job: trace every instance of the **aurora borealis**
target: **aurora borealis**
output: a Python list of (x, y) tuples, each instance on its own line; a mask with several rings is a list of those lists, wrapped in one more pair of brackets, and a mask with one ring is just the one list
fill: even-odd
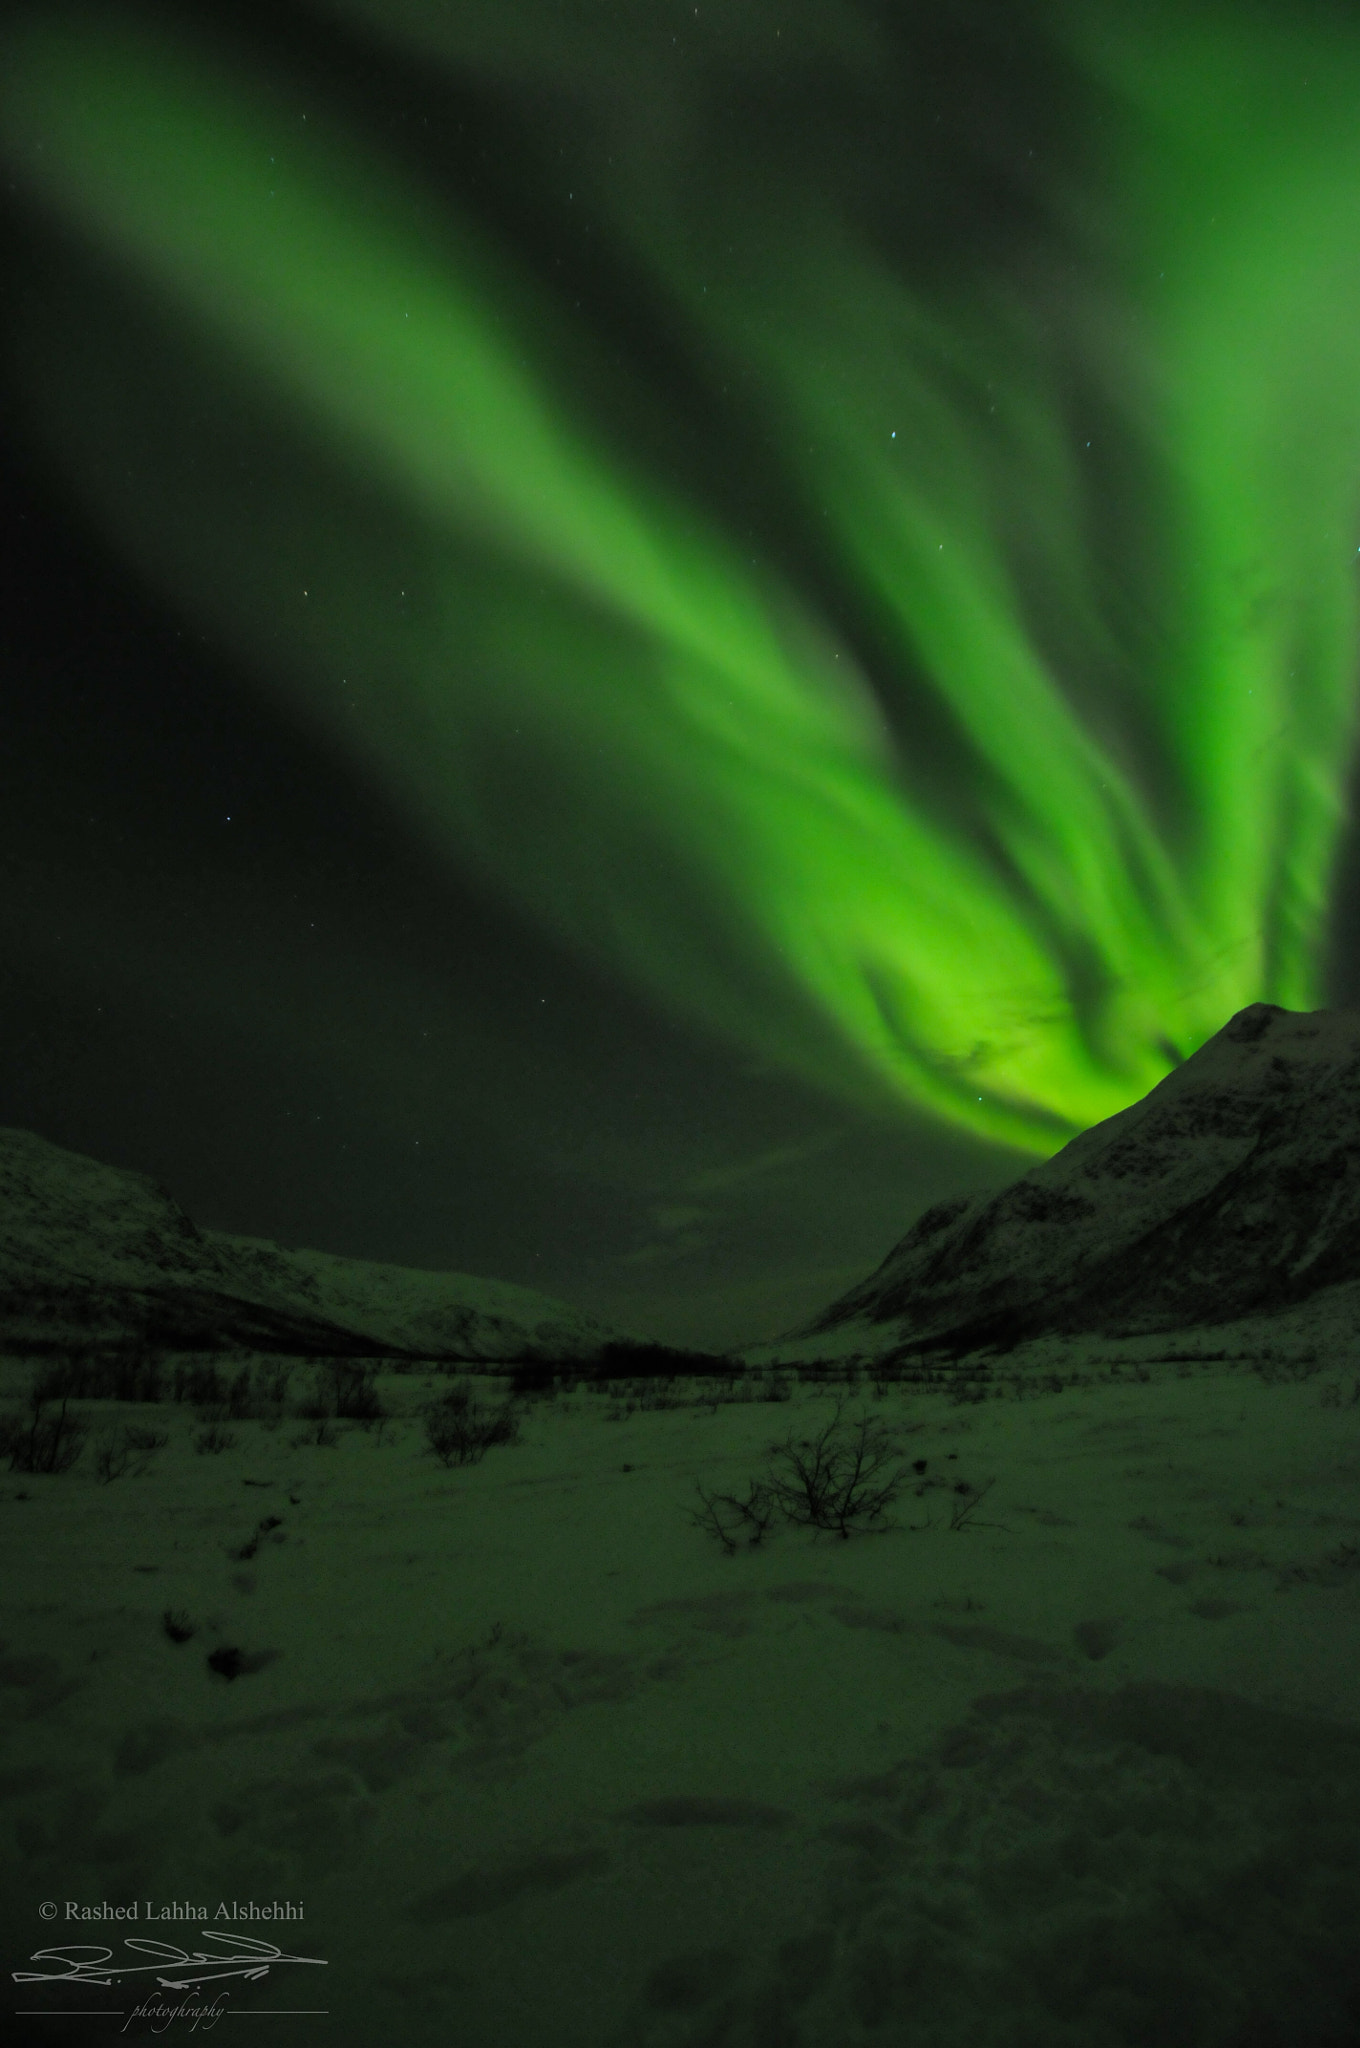
[[(1360, 36), (1329, 8), (782, 8), (353, 0), (299, 11), (282, 37), (238, 12), (39, 8), (6, 31), (0, 145), (29, 271), (5, 334), (26, 449), (143, 590), (237, 668), (261, 704), (402, 816), (427, 859), (665, 1018), (884, 1133), (948, 1132), (1024, 1163), (1139, 1096), (1247, 1002), (1325, 1003), (1355, 732), (1360, 474)], [(500, 145), (485, 168), (427, 131), (475, 121)]]

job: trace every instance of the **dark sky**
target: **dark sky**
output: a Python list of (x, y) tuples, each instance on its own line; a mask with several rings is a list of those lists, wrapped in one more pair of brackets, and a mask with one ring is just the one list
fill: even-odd
[[(1347, 614), (1322, 655), (1316, 622), (1355, 581), (1355, 422), (1342, 399), (1300, 433), (1326, 451), (1288, 483), (1328, 510), (1313, 556), (1263, 570), (1278, 528), (1263, 517), (1247, 551), (1263, 592), (1219, 565), (1246, 618), (1289, 618), (1233, 658), (1280, 693), (1251, 760), (1261, 809), (1198, 840), (1199, 814), (1244, 772), (1224, 738), (1202, 782), (1166, 704), (1211, 687), (1208, 632), (1164, 555), (1240, 495), (1238, 475), (1206, 430), (1195, 474), (1147, 396), (1156, 335), (1195, 392), (1189, 315), (1148, 304), (1149, 248), (1193, 269), (1191, 233), (1100, 151), (1123, 117), (1115, 85), (1015, 6), (728, 7), (534, 4), (215, 7), (203, 1), (198, 75), (255, 78), (284, 155), (304, 114), (363, 153), (349, 182), (323, 152), (296, 164), (379, 251), (388, 221), (364, 177), (370, 160), (459, 223), (508, 358), (540, 378), (545, 413), (584, 434), (681, 563), (643, 621), (565, 560), (599, 506), (557, 506), (558, 595), (525, 541), (551, 480), (525, 478), (505, 414), (506, 512), (472, 496), (433, 550), (418, 447), (366, 468), (289, 396), (278, 329), (267, 376), (252, 357), (249, 258), (186, 313), (113, 216), (79, 201), (102, 173), (76, 148), (63, 199), (42, 178), (69, 138), (39, 93), (5, 108), (3, 603), (0, 627), (0, 1121), (165, 1181), (201, 1224), (359, 1256), (497, 1276), (567, 1297), (645, 1335), (718, 1345), (775, 1334), (867, 1272), (929, 1201), (1012, 1178), (1082, 1123), (1134, 1097), (1248, 1000), (1357, 1002), (1348, 723), (1355, 637)], [(681, 774), (689, 728), (648, 722), (644, 688), (667, 681), (660, 619), (715, 586), (709, 563), (767, 568), (856, 664), (891, 757), (852, 786), (959, 836), (1064, 988), (1074, 1054), (1056, 1010), (984, 1052), (977, 963), (992, 941), (959, 895), (959, 964), (931, 925), (937, 1009), (926, 1015), (868, 959), (888, 914), (874, 868), (798, 808), (821, 746), (794, 716)], [(1153, 958), (1166, 902), (1128, 853), (1145, 917), (1065, 898), (1077, 826), (1058, 770), (1048, 812), (970, 725), (967, 675), (987, 670), (987, 648), (956, 648), (898, 535), (912, 655), (874, 578), (896, 499), (853, 509), (878, 474), (844, 455), (913, 334), (901, 435), (944, 540), (984, 532), (1015, 583), (1017, 616), (1067, 709), (1135, 786), (1181, 874), (1258, 827), (1271, 853), (1250, 891)], [(426, 675), (429, 647), (486, 695), (479, 722), (384, 731), (386, 677)], [(1270, 482), (1301, 380), (1278, 371), (1271, 338), (1251, 474)], [(223, 216), (188, 233), (250, 236), (256, 200), (222, 154)], [(1296, 795), (1322, 760), (1336, 814), (1323, 861)], [(1357, 61), (1332, 14), (1299, 9), (1310, 47)], [(148, 43), (172, 35), (175, 13), (102, 8)], [(593, 725), (558, 712), (560, 680), (610, 698)], [(356, 706), (317, 705), (324, 664), (353, 670)], [(700, 560), (656, 507), (680, 504), (715, 541)], [(855, 937), (821, 983), (811, 920)], [(128, 131), (153, 153), (169, 130), (148, 90)], [(770, 397), (787, 333), (807, 406)], [(514, 640), (523, 726), (491, 658)], [(1338, 285), (1314, 323), (1324, 343), (1352, 310)], [(115, 102), (130, 75), (99, 46), (91, 63)], [(699, 725), (717, 732), (741, 687), (703, 698)], [(1221, 319), (1255, 258), (1237, 253), (1219, 285)], [(1349, 163), (1324, 168), (1339, 238)], [(1029, 1143), (996, 1141), (1017, 1102), (1031, 1119)], [(844, 304), (854, 274), (883, 293), (879, 308)], [(953, 973), (975, 1009), (942, 1024)], [(289, 375), (328, 374), (307, 337)], [(885, 1079), (883, 1031), (904, 1046), (901, 1076)], [(991, 589), (978, 551), (970, 569), (980, 617)], [(316, 288), (341, 300), (352, 284), (334, 267)], [(1139, 695), (1158, 662), (1165, 703)], [(904, 903), (930, 891), (904, 868)], [(294, 228), (300, 270), (317, 245)]]

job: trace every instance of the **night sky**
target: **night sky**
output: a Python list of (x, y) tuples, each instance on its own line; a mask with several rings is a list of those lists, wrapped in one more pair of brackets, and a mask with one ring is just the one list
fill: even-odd
[(931, 1200), (1007, 1180), (1148, 1089), (1248, 1002), (1360, 1003), (1353, 807), (1360, 473), (1360, 32), (1337, 7), (841, 5), (838, 0), (345, 0), (332, 5), (38, 8), (6, 30), (0, 68), (4, 606), (0, 610), (0, 1121), (165, 1181), (201, 1224), (369, 1258), (490, 1275), (555, 1292), (642, 1334), (717, 1346), (774, 1335), (864, 1275)]

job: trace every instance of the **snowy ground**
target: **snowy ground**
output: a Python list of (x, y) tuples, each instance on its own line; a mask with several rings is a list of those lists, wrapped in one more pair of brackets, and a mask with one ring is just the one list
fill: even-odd
[[(974, 1404), (908, 1385), (851, 1388), (840, 1422), (864, 1415), (896, 1431), (907, 1481), (888, 1532), (838, 1538), (781, 1523), (732, 1555), (689, 1519), (704, 1490), (744, 1495), (778, 1443), (809, 1441), (835, 1417), (835, 1390), (793, 1379), (789, 1401), (734, 1403), (633, 1409), (612, 1389), (521, 1401), (519, 1440), (447, 1469), (431, 1452), (419, 1409), (449, 1382), (392, 1374), (376, 1384), (394, 1419), (303, 1444), (298, 1419), (232, 1421), (228, 1449), (195, 1450), (206, 1424), (189, 1406), (75, 1402), (95, 1433), (65, 1474), (0, 1473), (3, 1924), (7, 1972), (69, 1968), (30, 1960), (44, 1946), (130, 1972), (108, 1985), (8, 1983), (11, 2009), (85, 2015), (17, 2021), (20, 2041), (189, 2036), (193, 2005), (261, 2013), (250, 2042), (476, 2048), (1057, 2048), (1351, 2042), (1360, 2036), (1360, 1361), (1336, 1352), (1304, 1367), (1168, 1364), (1111, 1383), (1098, 1358), (1067, 1346), (1060, 1363), (1094, 1380), (1045, 1392), (1039, 1349), (1013, 1360), (1030, 1388)], [(131, 1422), (170, 1441), (107, 1483), (95, 1470), (101, 1434)], [(307, 1960), (204, 1981), (243, 1937)], [(127, 1939), (178, 1945), (189, 1989), (156, 1989), (174, 1969)], [(16, 1413), (30, 1373), (14, 1361), (0, 1375), (0, 1406)], [(69, 1917), (66, 1905), (137, 1909), (137, 1921)], [(185, 2012), (124, 2024), (151, 1994)], [(243, 1917), (275, 1902), (301, 1907), (289, 1923)]]

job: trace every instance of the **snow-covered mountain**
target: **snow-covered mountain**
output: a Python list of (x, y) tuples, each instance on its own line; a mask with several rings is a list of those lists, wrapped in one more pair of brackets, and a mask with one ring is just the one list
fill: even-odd
[(0, 1129), (0, 1349), (21, 1352), (132, 1341), (167, 1349), (214, 1349), (236, 1346), (309, 1355), (409, 1355), (426, 1358), (574, 1360), (591, 1358), (619, 1334), (574, 1308), (515, 1285), (454, 1273), (435, 1273), (346, 1258), (198, 1228), (167, 1190), (145, 1175), (115, 1169), (16, 1129)]
[(744, 1353), (751, 1362), (860, 1353), (867, 1357), (941, 1349), (960, 1354), (1052, 1334), (1133, 1335), (1279, 1315), (1329, 1290), (1354, 1290), (1360, 1313), (1360, 1012), (1293, 1013), (1262, 1002), (1244, 1010), (1143, 1099), (1086, 1132), (1005, 1189), (942, 1203), (923, 1214), (875, 1272), (798, 1331)]

